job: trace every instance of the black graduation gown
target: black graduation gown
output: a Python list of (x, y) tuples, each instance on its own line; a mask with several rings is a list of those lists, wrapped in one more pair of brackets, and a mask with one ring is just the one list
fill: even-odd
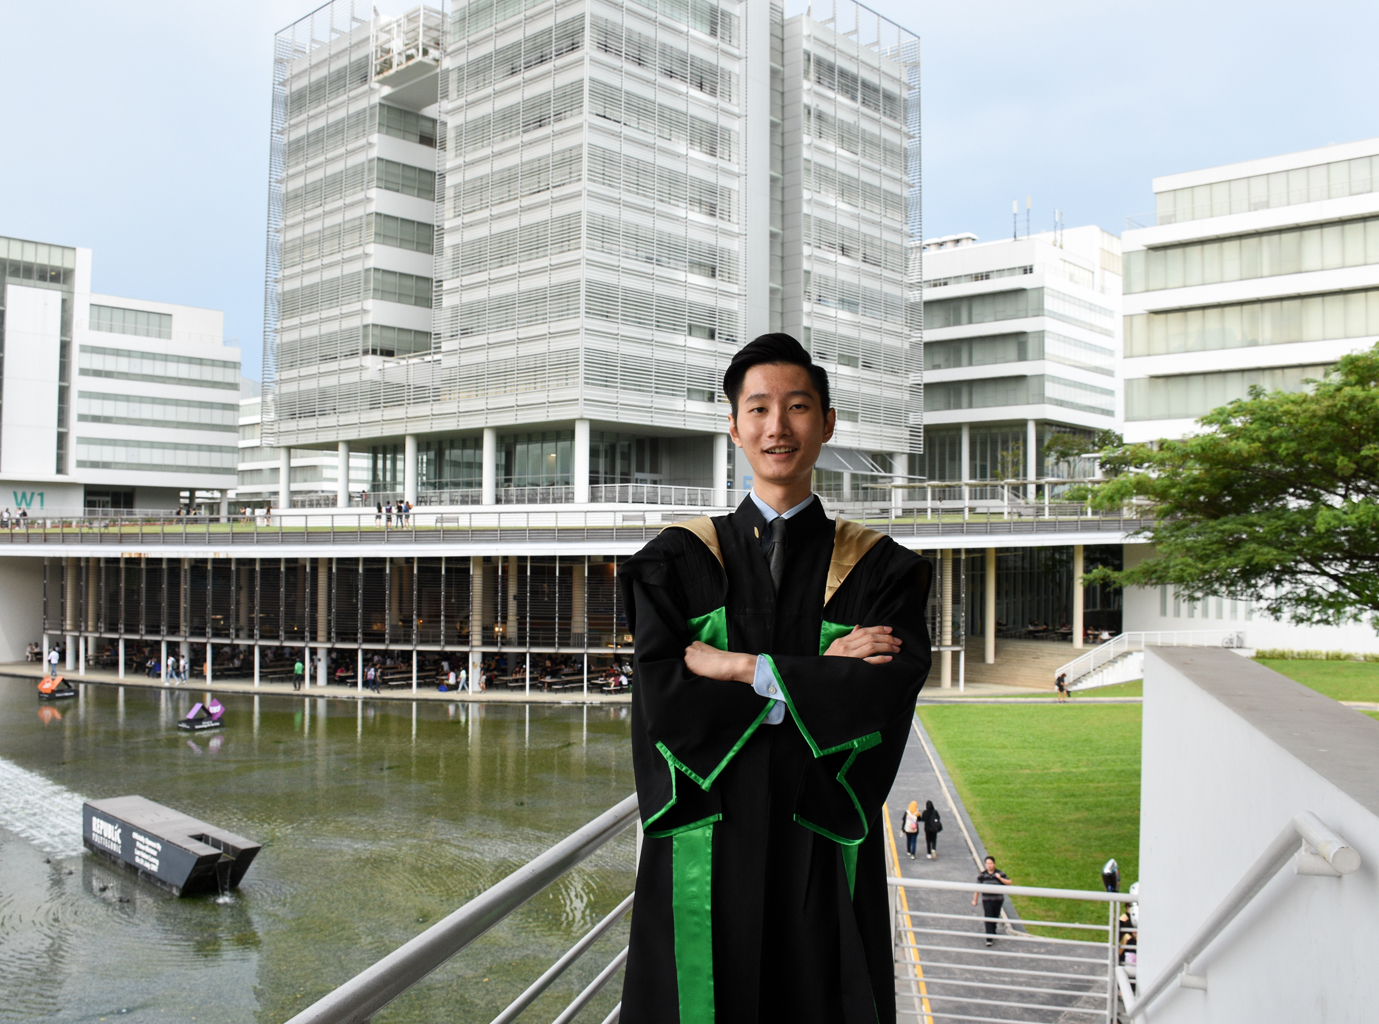
[[(730, 1024), (780, 1021), (792, 1024), (890, 1024), (896, 1019), (881, 810), (903, 753), (914, 706), (932, 661), (924, 615), (932, 572), (928, 562), (877, 533), (828, 519), (818, 500), (787, 521), (787, 557), (778, 597), (759, 540), (766, 526), (750, 497), (731, 515), (667, 528), (619, 571), (635, 646), (631, 750), (645, 837), (638, 874), (621, 1018), (627, 1024)], [(736, 652), (769, 655), (788, 710), (780, 725), (763, 723), (771, 703), (742, 683), (704, 679), (689, 673), (682, 656), (693, 638)], [(855, 625), (889, 625), (904, 642), (901, 653), (885, 666), (821, 655), (834, 638)]]

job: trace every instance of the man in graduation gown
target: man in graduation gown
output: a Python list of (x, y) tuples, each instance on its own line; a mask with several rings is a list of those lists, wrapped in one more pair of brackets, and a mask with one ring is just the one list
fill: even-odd
[(788, 334), (760, 337), (738, 352), (724, 378), (731, 436), (754, 468), (754, 490), (732, 514), (668, 527), (623, 566), (620, 576), (635, 644), (631, 747), (645, 839), (640, 859), (621, 1014), (624, 1024), (733, 1024), (740, 1022), (888, 1024), (896, 1019), (881, 809), (902, 756), (917, 695), (931, 666), (925, 611), (931, 575), (929, 563), (880, 534), (827, 516), (811, 489), (813, 464), (834, 430), (827, 375)]

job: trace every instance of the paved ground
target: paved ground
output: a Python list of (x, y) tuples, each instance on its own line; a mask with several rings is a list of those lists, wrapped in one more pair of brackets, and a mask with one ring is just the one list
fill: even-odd
[[(1009, 900), (993, 948), (984, 947), (984, 924), (967, 891), (907, 890), (900, 906), (900, 923), (921, 930), (912, 935), (919, 967), (897, 966), (897, 1007), (902, 1021), (918, 1019), (926, 1024), (941, 1019), (1082, 1022), (1106, 1021), (1106, 946), (1064, 942), (1027, 936)], [(987, 851), (932, 744), (916, 716), (910, 741), (886, 806), (901, 876), (973, 883)], [(921, 832), (914, 861), (906, 853), (901, 825), (902, 812), (912, 798), (923, 809), (925, 800), (933, 800), (945, 826), (938, 838), (939, 858), (926, 860)]]
[[(630, 694), (606, 694), (592, 691), (587, 697), (577, 691), (558, 693), (532, 692), (529, 696), (520, 690), (493, 689), (479, 694), (436, 691), (435, 686), (419, 686), (414, 693), (409, 686), (382, 690), (379, 694), (349, 686), (330, 685), (323, 687), (312, 686), (302, 691), (294, 691), (289, 683), (262, 683), (256, 688), (251, 679), (215, 680), (208, 686), (203, 680), (193, 678), (182, 687), (195, 692), (266, 694), (318, 698), (385, 700), (435, 700), (451, 703), (458, 701), (486, 703), (576, 704), (595, 703), (630, 704)], [(61, 672), (70, 682), (160, 688), (164, 685), (159, 679), (130, 674), (120, 679), (115, 671), (88, 668), (86, 675)], [(41, 679), (45, 673), (41, 664), (34, 662), (0, 664), (0, 674)]]

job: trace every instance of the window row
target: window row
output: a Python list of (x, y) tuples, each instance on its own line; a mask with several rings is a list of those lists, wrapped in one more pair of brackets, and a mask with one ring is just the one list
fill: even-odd
[[(859, 337), (857, 333), (844, 334), (814, 326), (805, 328), (803, 341), (815, 361), (821, 363), (836, 363), (841, 366), (878, 370), (888, 374), (901, 375), (907, 371), (906, 346), (887, 344), (878, 339)], [(836, 388), (840, 381), (835, 380), (832, 385)]]
[(369, 268), (350, 272), (282, 291), (279, 298), (279, 316), (283, 319), (301, 316), (361, 301), (366, 298), (397, 302), (427, 308), (432, 306), (432, 279), (378, 268)]
[(167, 340), (172, 338), (172, 318), (170, 314), (92, 304), (90, 308), (90, 330)]
[(1115, 375), (1115, 352), (1111, 349), (1048, 331), (1034, 331), (931, 342), (924, 345), (924, 364), (926, 369), (938, 370), (1045, 359), (1107, 375)]
[(734, 102), (734, 75), (714, 62), (692, 54), (685, 48), (650, 36), (595, 15), (591, 20), (591, 45), (596, 50), (620, 58), (628, 64), (644, 68), (669, 79), (681, 82), (706, 95), (729, 102)]
[(1224, 240), (1129, 252), (1124, 255), (1124, 286), (1127, 293), (1210, 284), (1379, 263), (1379, 217), (1305, 228), (1277, 231)]
[(668, 140), (683, 143), (691, 149), (709, 156), (729, 161), (734, 159), (736, 131), (711, 121), (603, 81), (592, 79), (588, 82), (590, 114)]
[(841, 66), (832, 60), (807, 50), (803, 53), (805, 81), (810, 81), (900, 124), (905, 124), (905, 99), (900, 93), (882, 85), (879, 78), (873, 79)]
[(548, 91), (524, 97), (517, 102), (451, 125), (452, 150), (457, 153), (467, 153), (492, 146), (509, 139), (559, 123), (583, 111), (584, 81), (580, 79), (556, 86)]
[(722, 248), (709, 242), (685, 237), (684, 233), (668, 233), (629, 221), (590, 213), (588, 220), (587, 247), (592, 251), (612, 255), (631, 262), (648, 264), (730, 283), (736, 283), (738, 254), (735, 250)]
[(435, 119), (412, 111), (380, 103), (376, 108), (375, 129), (378, 133), (435, 148), (437, 142), (437, 123)]
[(907, 201), (904, 196), (871, 182), (862, 180), (858, 174), (850, 174), (844, 170), (838, 170), (805, 158), (803, 162), (803, 187), (812, 191), (817, 195), (831, 197), (848, 204), (896, 220), (904, 220)]
[(449, 248), (450, 276), (457, 277), (493, 270), (535, 259), (541, 259), (580, 249), (582, 242), (582, 219), (580, 213), (571, 213), (553, 218), (523, 222), (517, 227), (473, 238), (466, 238)]
[(477, 91), (553, 61), (566, 54), (578, 51), (583, 46), (584, 18), (583, 14), (530, 33), (517, 40), (471, 58), (448, 72), (450, 98), (463, 98)]
[(632, 2), (729, 45), (736, 45), (738, 41), (739, 19), (733, 11), (737, 5), (730, 7), (705, 0), (629, 0)]
[(174, 426), (185, 429), (227, 431), (236, 429), (240, 407), (236, 404), (201, 402), (189, 400), (99, 393), (82, 390), (78, 395), (77, 408), (79, 422), (87, 422), (161, 427)]
[(735, 221), (735, 193), (733, 189), (674, 169), (659, 166), (652, 161), (592, 145), (589, 151), (588, 171), (590, 182), (608, 187), (620, 192), (690, 210), (730, 223)]
[(817, 249), (834, 253), (839, 256), (898, 273), (905, 273), (905, 249), (902, 244), (885, 240), (878, 236), (868, 233), (818, 217), (805, 214), (803, 218), (803, 241)]
[(295, 76), (289, 81), (286, 108), (286, 116), (289, 121), (312, 108), (319, 106), (369, 82), (370, 68), (370, 57), (367, 52), (346, 63), (339, 63), (332, 67), (325, 61), (313, 63), (304, 75)]
[(279, 335), (276, 366), (282, 371), (313, 367), (319, 364), (373, 354), (391, 358), (430, 351), (432, 337), (430, 332), (376, 324), (363, 324), (334, 331), (295, 337), (291, 332)]
[(843, 281), (815, 272), (804, 271), (804, 299), (827, 308), (831, 308), (876, 319), (904, 323), (906, 306), (903, 295), (847, 281)]
[(1050, 375), (1031, 375), (925, 384), (924, 403), (927, 411), (936, 412), (968, 409), (1047, 404), (1104, 415), (1115, 415), (1115, 393), (1113, 389), (1099, 387)]
[(198, 472), (235, 473), (238, 460), (239, 447), (136, 440), (105, 439), (78, 437), (76, 441), (77, 468), (158, 472), (189, 473)]
[(1234, 400), (1248, 398), (1251, 387), (1257, 386), (1269, 391), (1299, 392), (1306, 389), (1305, 379), (1322, 379), (1329, 368), (1324, 365), (1252, 369), (1146, 378), (1133, 378), (1125, 380), (1126, 421), (1197, 418)]
[(884, 137), (882, 133), (870, 130), (860, 125), (840, 119), (820, 108), (805, 104), (803, 108), (805, 133), (817, 139), (828, 142), (841, 149), (902, 175), (906, 170), (904, 146), (900, 143)]
[(165, 384), (172, 383), (239, 391), (240, 366), (238, 362), (119, 349), (81, 344), (78, 359), (79, 374), (83, 376), (136, 380)]
[(369, 134), (376, 115), (374, 107), (362, 107), (286, 141), (285, 150), (285, 166), (290, 168), (323, 156), (364, 138)]
[(1184, 188), (1156, 194), (1156, 217), (1158, 225), (1164, 225), (1336, 198), (1379, 191), (1379, 155), (1376, 155)]
[(1044, 288), (1031, 288), (946, 299), (929, 300), (924, 303), (924, 323), (927, 328), (934, 329), (1039, 316), (1048, 316), (1110, 336), (1114, 335), (1114, 311), (1079, 298)]
[(281, 247), (280, 264), (285, 268), (333, 255), (374, 242), (399, 248), (430, 254), (433, 246), (434, 228), (432, 224), (399, 218), (384, 214), (371, 213), (361, 217), (356, 217), (283, 242)]
[(1299, 342), (1357, 338), (1379, 335), (1379, 289), (1367, 290), (1125, 316), (1125, 353), (1127, 357), (1170, 354)]
[(283, 218), (290, 218), (303, 212), (349, 196), (361, 196), (367, 189), (375, 187), (431, 201), (435, 199), (435, 172), (378, 157), (337, 171), (287, 191), (283, 198)]
[(1114, 311), (1081, 298), (1063, 293), (1051, 288), (1045, 288), (1043, 303), (1045, 316), (1088, 329), (1110, 337), (1115, 335), (1116, 317)]
[(512, 200), (549, 191), (564, 185), (580, 181), (582, 177), (583, 146), (576, 146), (551, 154), (544, 154), (504, 168), (466, 180), (451, 189), (454, 200), (453, 216), (458, 216), (493, 207)]
[(1032, 265), (998, 269), (934, 279), (924, 281), (924, 286), (926, 290), (954, 285), (977, 282), (1014, 276), (1024, 276), (1033, 274), (1035, 269)]

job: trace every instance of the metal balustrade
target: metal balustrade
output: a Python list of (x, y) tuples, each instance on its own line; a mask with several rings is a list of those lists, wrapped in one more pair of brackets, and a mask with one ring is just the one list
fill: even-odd
[[(958, 1020), (991, 1024), (1115, 1024), (1120, 1007), (1116, 970), (1128, 964), (1133, 968), (1137, 952), (1133, 931), (1119, 926), (1120, 907), (1139, 901), (1127, 894), (890, 877), (898, 1019), (930, 1024), (935, 1021)], [(1040, 918), (1002, 917), (991, 946), (986, 943), (985, 920), (968, 900), (974, 892), (1026, 897), (1043, 910), (1053, 904), (1072, 902), (1106, 905), (1106, 923), (1060, 922), (1052, 911), (1041, 914)]]
[[(121, 515), (113, 512), (90, 516), (30, 517), (22, 524), (0, 529), (0, 545), (103, 545), (112, 547), (162, 545), (217, 547), (349, 544), (456, 544), (633, 542), (649, 540), (669, 524), (702, 514), (722, 514), (726, 509), (702, 508), (650, 510), (446, 511), (418, 507), (402, 522), (396, 512), (390, 519), (371, 510), (317, 512), (302, 510), (234, 516)], [(1102, 533), (1121, 536), (1153, 526), (1150, 520), (1121, 515), (1059, 515), (1014, 518), (993, 510), (955, 515), (917, 508), (898, 511), (872, 506), (852, 507), (844, 505), (829, 509), (898, 539), (970, 535), (1019, 538), (1052, 533)]]
[(1059, 667), (1055, 672), (1055, 677), (1065, 673), (1067, 683), (1071, 684), (1105, 667), (1125, 655), (1152, 646), (1220, 647), (1230, 649), (1245, 648), (1245, 633), (1240, 630), (1220, 630), (1139, 631), (1123, 633)]

